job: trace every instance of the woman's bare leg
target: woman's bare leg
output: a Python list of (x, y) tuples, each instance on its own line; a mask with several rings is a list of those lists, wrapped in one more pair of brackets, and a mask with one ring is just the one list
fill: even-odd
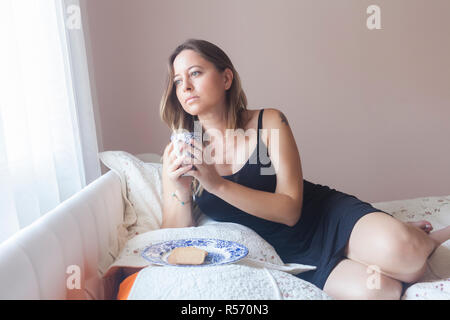
[(342, 300), (396, 300), (400, 299), (402, 292), (402, 283), (398, 281), (382, 274), (373, 269), (371, 269), (364, 265), (349, 259), (344, 259), (333, 269), (326, 282), (323, 290), (332, 298)]
[(350, 259), (365, 265), (374, 265), (379, 267), (381, 273), (388, 276), (404, 282), (415, 282), (422, 276), (426, 269), (426, 261), (430, 254), (444, 241), (450, 238), (450, 228), (448, 227), (434, 232), (429, 235), (424, 231), (413, 225), (402, 222), (381, 212), (375, 212), (362, 217), (355, 225), (346, 249), (345, 255)]

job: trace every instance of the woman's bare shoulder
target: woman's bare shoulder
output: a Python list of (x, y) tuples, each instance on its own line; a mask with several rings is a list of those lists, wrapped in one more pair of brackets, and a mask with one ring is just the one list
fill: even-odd
[(287, 124), (287, 119), (283, 112), (276, 108), (259, 108), (261, 109), (257, 109), (253, 110), (247, 109), (246, 119), (247, 119), (246, 123), (250, 123), (256, 120), (257, 121), (259, 115), (262, 110), (264, 110), (263, 118), (263, 122), (266, 122), (266, 118), (268, 123), (275, 120), (280, 120), (280, 119)]
[(257, 119), (261, 109), (257, 109), (253, 110), (247, 109), (245, 115), (244, 124), (245, 122), (245, 130), (252, 129), (256, 128), (257, 123)]
[(289, 126), (287, 119), (287, 118), (283, 113), (283, 112), (278, 109), (274, 108), (266, 108), (268, 109), (264, 109), (264, 119), (268, 119), (268, 123), (269, 122), (277, 120), (282, 122)]

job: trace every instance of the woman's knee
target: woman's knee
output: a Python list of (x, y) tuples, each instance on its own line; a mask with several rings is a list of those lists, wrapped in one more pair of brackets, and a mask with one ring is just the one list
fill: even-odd
[(403, 273), (412, 273), (416, 272), (422, 268), (430, 252), (427, 243), (425, 239), (426, 235), (419, 234), (420, 230), (414, 230), (414, 228), (403, 223), (384, 235), (384, 238), (379, 240), (382, 242), (382, 246), (385, 251), (384, 258), (385, 261), (390, 261), (394, 268), (396, 265)]
[(384, 214), (378, 213), (367, 215), (365, 220), (361, 219), (355, 227), (350, 239), (347, 251), (347, 257), (354, 260), (362, 262), (368, 265), (376, 265), (388, 272), (394, 272), (403, 271), (407, 273), (411, 273), (416, 271), (422, 267), (426, 259), (428, 250), (427, 245), (423, 240), (423, 236), (419, 234), (420, 230), (412, 230), (410, 226)]

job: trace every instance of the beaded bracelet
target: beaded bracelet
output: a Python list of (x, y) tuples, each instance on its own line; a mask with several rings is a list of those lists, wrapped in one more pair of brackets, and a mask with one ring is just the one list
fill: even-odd
[(190, 203), (191, 201), (192, 200), (186, 201), (181, 201), (176, 194), (173, 192), (172, 195), (174, 197), (180, 202), (181, 202), (182, 206), (183, 205), (187, 203)]

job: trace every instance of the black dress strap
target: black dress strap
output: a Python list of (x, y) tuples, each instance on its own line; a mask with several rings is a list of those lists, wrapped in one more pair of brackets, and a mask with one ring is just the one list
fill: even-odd
[(259, 113), (258, 123), (257, 132), (257, 158), (259, 164), (259, 156), (260, 138), (260, 129), (262, 129), (262, 118), (264, 109), (261, 109)]

